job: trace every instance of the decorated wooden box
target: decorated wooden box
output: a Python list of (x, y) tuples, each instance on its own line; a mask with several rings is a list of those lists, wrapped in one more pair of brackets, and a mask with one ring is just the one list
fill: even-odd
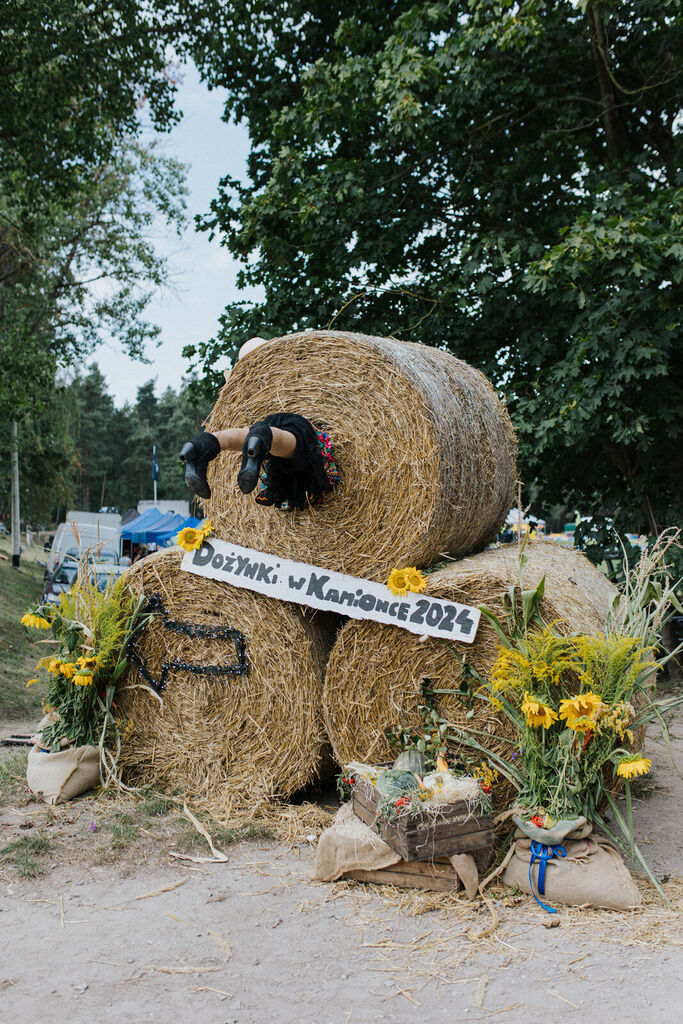
[[(381, 824), (379, 831), (382, 839), (406, 861), (429, 861), (455, 854), (481, 852), (485, 854), (491, 850), (493, 842), (493, 825), (491, 814), (477, 814), (470, 810), (464, 801), (441, 805), (438, 816), (424, 812), (417, 815), (400, 815), (394, 822)], [(366, 780), (360, 779), (355, 785), (353, 793), (353, 811), (369, 827), (376, 827), (377, 811), (381, 796), (376, 787)]]

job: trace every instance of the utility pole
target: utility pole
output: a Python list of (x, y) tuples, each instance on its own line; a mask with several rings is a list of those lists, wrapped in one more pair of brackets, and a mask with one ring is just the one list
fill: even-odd
[(13, 567), (18, 569), (20, 565), (21, 544), (20, 539), (20, 507), (19, 484), (18, 443), (18, 437), (17, 422), (12, 419), (11, 424), (11, 542), (12, 550), (11, 563)]

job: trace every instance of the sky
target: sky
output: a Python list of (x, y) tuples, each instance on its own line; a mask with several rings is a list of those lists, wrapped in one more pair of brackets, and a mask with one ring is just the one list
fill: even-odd
[(188, 209), (190, 223), (181, 239), (172, 231), (160, 230), (157, 240), (157, 250), (170, 258), (172, 287), (156, 295), (147, 308), (146, 318), (161, 327), (160, 347), (147, 346), (151, 364), (143, 364), (129, 358), (113, 342), (99, 347), (88, 362), (97, 362), (117, 406), (135, 400), (138, 386), (156, 377), (158, 395), (169, 386), (177, 389), (188, 366), (181, 354), (185, 344), (209, 339), (215, 335), (219, 317), (227, 303), (238, 297), (252, 297), (255, 293), (238, 293), (235, 282), (239, 266), (217, 239), (210, 243), (207, 234), (195, 232), (193, 220), (195, 214), (208, 212), (210, 201), (217, 193), (218, 180), (226, 174), (245, 180), (249, 141), (246, 127), (221, 121), (225, 90), (210, 90), (201, 83), (196, 69), (192, 65), (183, 67), (183, 81), (177, 93), (177, 108), (184, 113), (181, 122), (169, 134), (161, 136), (160, 150), (188, 165)]

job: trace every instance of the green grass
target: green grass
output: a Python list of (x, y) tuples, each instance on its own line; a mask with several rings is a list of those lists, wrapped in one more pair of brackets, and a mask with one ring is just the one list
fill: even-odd
[[(20, 570), (12, 568), (11, 561), (0, 558), (0, 715), (6, 718), (29, 716), (40, 709), (41, 687), (36, 686), (26, 689), (26, 682), (35, 675), (35, 664), (48, 650), (47, 646), (36, 641), (46, 638), (43, 631), (29, 630), (20, 624), (20, 620), (25, 611), (36, 604), (42, 598), (44, 569), (37, 564), (37, 558), (47, 556), (39, 549), (32, 549), (21, 561)], [(3, 538), (0, 542), (0, 554), (10, 556), (10, 543)]]
[(26, 749), (15, 751), (10, 748), (0, 748), (0, 806), (24, 804), (29, 796), (26, 779), (26, 770), (28, 753)]
[(40, 835), (34, 836), (24, 836), (10, 842), (0, 849), (0, 860), (10, 863), (21, 877), (28, 878), (33, 878), (43, 873), (45, 869), (45, 864), (41, 859), (51, 852), (52, 844), (47, 837)]

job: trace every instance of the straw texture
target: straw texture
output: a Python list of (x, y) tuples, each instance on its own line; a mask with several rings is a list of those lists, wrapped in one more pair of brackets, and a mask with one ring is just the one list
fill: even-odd
[[(296, 606), (180, 571), (181, 549), (171, 549), (145, 558), (125, 575), (133, 592), (160, 596), (169, 619), (207, 626), (230, 626), (244, 633), (249, 670), (246, 675), (211, 677), (173, 668), (169, 674), (165, 688), (157, 698), (135, 667), (128, 667), (115, 696), (120, 717), (133, 722), (132, 731), (124, 746), (121, 763), (126, 781), (180, 792), (219, 814), (277, 796), (286, 797), (317, 778), (329, 758), (320, 710), (324, 666), (333, 638), (329, 616), (303, 612)], [(210, 665), (234, 664), (237, 658), (232, 640), (190, 637), (166, 627), (159, 617), (138, 639), (137, 648), (152, 676), (158, 677), (163, 662), (178, 661)]]
[(224, 452), (210, 464), (208, 475), (213, 497), (203, 504), (218, 537), (278, 555), (383, 582), (394, 566), (429, 565), (444, 551), (458, 557), (483, 548), (497, 532), (514, 500), (516, 446), (509, 415), (483, 374), (445, 352), (398, 340), (328, 331), (312, 331), (274, 339), (237, 363), (220, 393), (207, 425), (209, 431), (250, 424), (272, 412), (297, 412), (330, 435), (343, 480), (321, 506), (288, 512), (256, 505), (252, 495), (241, 495), (236, 484), (240, 455)]
[[(457, 689), (466, 681), (463, 661), (487, 679), (498, 651), (494, 630), (482, 615), (474, 643), (470, 645), (428, 637), (422, 638), (396, 627), (364, 621), (348, 621), (339, 634), (328, 663), (323, 700), (323, 712), (336, 759), (341, 765), (353, 760), (381, 763), (396, 755), (386, 737), (386, 730), (399, 726), (420, 729), (424, 726), (418, 706), (421, 702), (421, 679), (428, 678), (433, 689)], [(529, 559), (524, 578), (525, 588), (533, 588), (546, 576), (542, 613), (546, 621), (562, 620), (558, 627), (570, 632), (604, 630), (605, 619), (615, 588), (581, 553), (540, 542), (527, 545)], [(518, 551), (514, 544), (488, 550), (450, 565), (430, 576), (427, 593), (474, 606), (483, 604), (500, 617), (503, 591), (518, 581)], [(482, 733), (481, 743), (497, 752), (509, 751), (510, 726), (505, 716), (477, 698), (447, 694), (436, 696), (434, 703), (441, 716), (476, 735)]]

